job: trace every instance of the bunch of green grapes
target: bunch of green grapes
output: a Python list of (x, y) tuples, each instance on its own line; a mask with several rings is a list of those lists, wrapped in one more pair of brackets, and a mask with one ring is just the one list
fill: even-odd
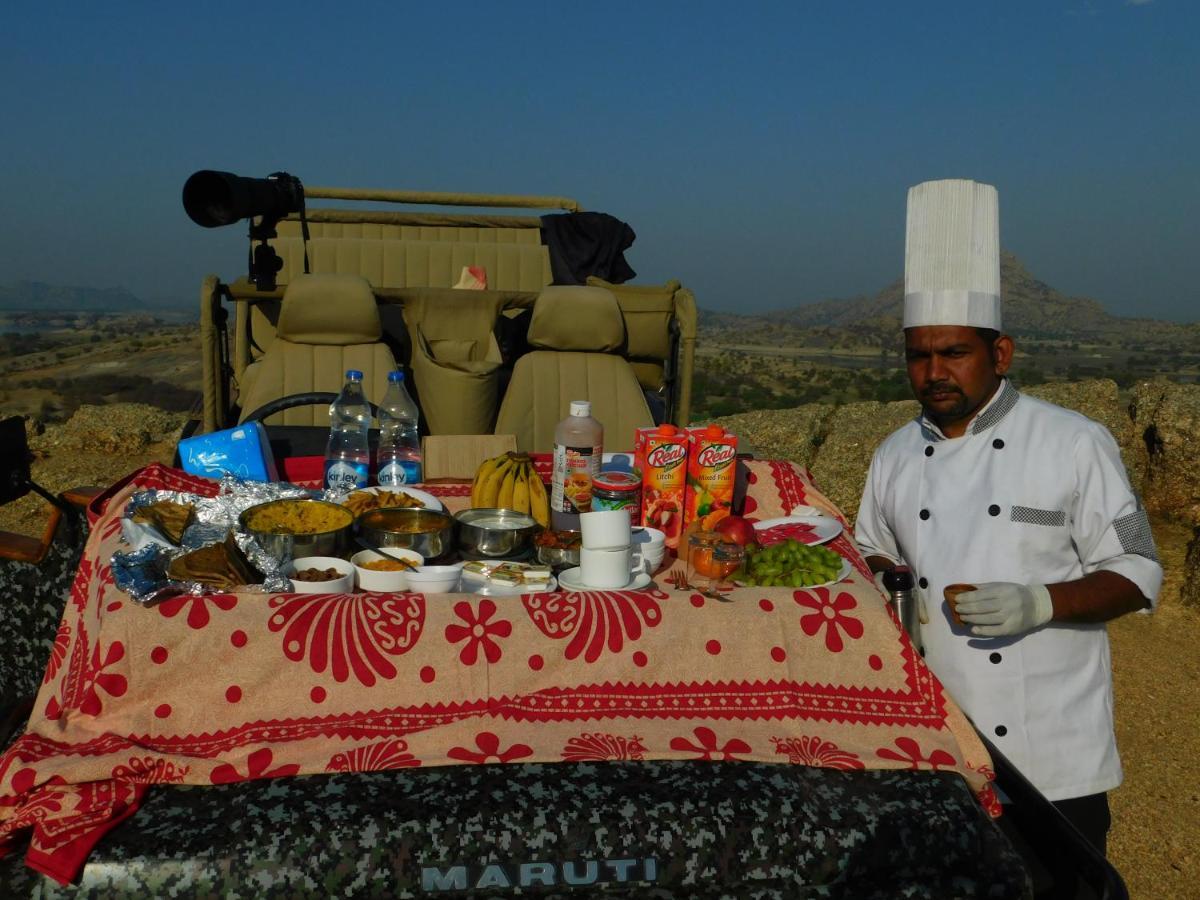
[(743, 570), (735, 577), (742, 584), (753, 586), (777, 586), (798, 588), (826, 583), (835, 579), (842, 568), (843, 561), (840, 555), (820, 545), (807, 545), (791, 538), (767, 547), (749, 546)]

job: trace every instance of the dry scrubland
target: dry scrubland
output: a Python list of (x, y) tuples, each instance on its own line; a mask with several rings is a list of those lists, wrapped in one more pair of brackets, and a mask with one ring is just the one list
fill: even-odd
[[(1189, 464), (1200, 436), (1200, 387), (1189, 401), (1164, 401), (1165, 394), (1143, 393), (1140, 421), (1129, 418), (1129, 395), (1119, 396), (1114, 382), (1092, 382), (1086, 385), (1048, 384), (1032, 391), (1087, 413), (1121, 434), (1127, 464), (1147, 495), (1163, 500), (1152, 524), (1166, 573), (1160, 611), (1154, 616), (1128, 616), (1112, 624), (1117, 732), (1126, 769), (1126, 784), (1113, 795), (1114, 824), (1109, 851), (1135, 898), (1195, 897), (1200, 879), (1200, 792), (1195, 763), (1200, 754), (1200, 615), (1181, 601), (1181, 590), (1200, 583), (1200, 561), (1184, 566), (1193, 522), (1200, 523), (1200, 472), (1193, 479), (1153, 464), (1143, 440), (1146, 417), (1159, 417), (1175, 429), (1155, 436), (1174, 461)], [(199, 380), (194, 328), (163, 328), (159, 332), (99, 342), (78, 351), (68, 348), (0, 358), (0, 414), (33, 414), (29, 429), (36, 479), (54, 492), (79, 484), (105, 484), (152, 460), (169, 462), (187, 414), (139, 404), (85, 405), (126, 399), (131, 385), (156, 400), (180, 396), (165, 390), (186, 391)], [(824, 402), (732, 416), (724, 421), (762, 455), (784, 456), (809, 465), (826, 491), (849, 511), (855, 508), (872, 449), (884, 435), (914, 414), (912, 402), (869, 402), (905, 397), (894, 373), (876, 364), (866, 377), (845, 366), (830, 366), (827, 352), (773, 354), (749, 346), (732, 353), (722, 349), (700, 359), (700, 415), (731, 408), (705, 411), (705, 394), (716, 398), (722, 383), (748, 384), (758, 395), (737, 396), (740, 389), (723, 388), (739, 409), (781, 405), (788, 393), (804, 400), (860, 400), (838, 408)], [(43, 502), (32, 497), (0, 508), (0, 528), (38, 534), (45, 514)], [(133, 376), (133, 381), (105, 381), (104, 376)], [(743, 377), (750, 372), (768, 373), (756, 380)], [(189, 406), (182, 398), (171, 401), (180, 409)], [(721, 368), (706, 364), (706, 360), (723, 360)]]

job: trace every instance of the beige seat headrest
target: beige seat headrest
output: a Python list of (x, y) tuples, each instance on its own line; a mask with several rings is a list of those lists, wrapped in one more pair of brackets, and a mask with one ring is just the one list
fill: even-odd
[(608, 289), (590, 286), (550, 286), (543, 289), (536, 299), (528, 333), (528, 341), (533, 347), (563, 351), (606, 352), (617, 350), (623, 346), (625, 339), (625, 325), (616, 296)]
[(277, 325), (277, 336), (295, 343), (344, 346), (376, 342), (380, 339), (382, 329), (375, 297), (369, 282), (360, 276), (345, 274), (310, 274), (296, 276), (286, 288)]

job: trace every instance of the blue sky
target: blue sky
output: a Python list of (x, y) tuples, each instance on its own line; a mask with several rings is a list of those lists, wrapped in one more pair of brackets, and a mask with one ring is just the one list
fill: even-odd
[(178, 198), (184, 179), (197, 168), (219, 168), (257, 177), (282, 168), (315, 185), (566, 195), (632, 223), (639, 237), (628, 256), (642, 281), (683, 280), (708, 309), (757, 310), (876, 292), (902, 273), (905, 190), (930, 177), (971, 177), (999, 187), (1003, 246), (1019, 254), (1034, 274), (1068, 294), (1093, 296), (1117, 314), (1200, 320), (1200, 5), (1186, 0), (1046, 0), (1039, 2), (674, 3), (205, 3), (29, 4), (7, 9), (0, 39), (0, 194), (4, 204), (0, 284), (22, 279), (128, 288), (142, 296), (193, 304), (202, 274), (240, 275), (245, 263), (244, 229), (200, 230), (185, 217)]

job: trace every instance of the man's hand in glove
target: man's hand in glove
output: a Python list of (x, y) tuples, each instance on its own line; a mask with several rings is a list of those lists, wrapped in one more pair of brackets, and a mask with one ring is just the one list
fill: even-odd
[(974, 635), (985, 637), (1010, 636), (1022, 634), (1049, 622), (1053, 614), (1053, 607), (1049, 591), (1045, 585), (1026, 585), (1013, 583), (993, 582), (980, 584), (974, 591), (964, 592), (958, 596), (956, 608), (958, 614)]

